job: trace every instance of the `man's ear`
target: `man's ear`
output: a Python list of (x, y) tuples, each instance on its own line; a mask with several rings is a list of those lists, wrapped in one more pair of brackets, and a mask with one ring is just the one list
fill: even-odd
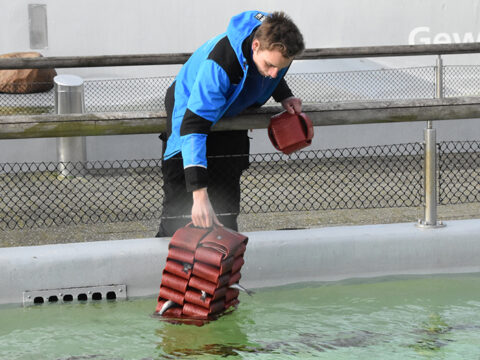
[(252, 42), (252, 50), (255, 52), (259, 49), (260, 45), (260, 43), (258, 39), (254, 39)]

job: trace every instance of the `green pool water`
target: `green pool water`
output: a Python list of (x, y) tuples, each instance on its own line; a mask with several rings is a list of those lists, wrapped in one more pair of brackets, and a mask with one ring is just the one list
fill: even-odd
[(78, 304), (46, 304), (25, 308), (10, 306), (0, 308), (0, 359), (59, 359), (64, 360), (99, 359), (264, 359), (480, 359), (480, 274), (421, 277), (385, 278), (370, 280), (356, 280), (333, 283), (299, 284), (292, 286), (259, 289), (253, 297), (241, 294), (239, 307), (232, 313), (200, 327), (189, 325), (173, 325), (152, 317), (156, 299), (146, 298), (125, 301)]

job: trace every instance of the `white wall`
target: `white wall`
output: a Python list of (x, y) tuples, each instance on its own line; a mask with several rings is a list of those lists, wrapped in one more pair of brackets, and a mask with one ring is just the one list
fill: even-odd
[[(450, 41), (477, 39), (480, 33), (480, 0), (397, 0), (393, 1), (375, 0), (251, 0), (233, 1), (211, 0), (142, 0), (138, 1), (126, 0), (40, 0), (0, 0), (0, 53), (29, 50), (28, 3), (47, 4), (49, 47), (39, 51), (45, 56), (64, 56), (192, 52), (208, 38), (224, 31), (231, 16), (243, 10), (259, 9), (268, 11), (285, 10), (302, 30), (308, 48), (378, 45), (407, 45), (414, 29), (425, 28), (412, 39), (417, 43)], [(380, 140), (387, 143), (418, 141), (422, 135), (423, 124), (394, 124), (396, 125), (335, 126), (318, 129), (315, 145), (321, 148), (376, 144)], [(140, 136), (102, 137), (89, 138), (88, 159), (98, 159), (159, 157), (158, 140), (155, 135)], [(434, 65), (434, 56), (421, 57), (341, 60), (298, 62), (292, 66), (291, 72), (355, 70), (375, 68)], [(55, 141), (50, 139), (0, 141), (0, 162), (14, 161), (55, 160)], [(175, 75), (179, 66), (149, 66), (147, 67), (71, 69), (59, 69), (58, 73), (75, 73), (87, 79)], [(480, 139), (480, 126), (474, 121), (442, 125), (448, 138), (463, 139), (466, 135)], [(480, 55), (445, 56), (445, 64), (480, 64)], [(264, 132), (255, 132), (252, 152), (272, 150), (265, 138)], [(441, 129), (438, 136), (443, 137)]]
[(45, 0), (41, 1), (23, 0), (0, 0), (0, 53), (29, 50), (28, 14), (27, 9), (28, 4), (46, 4), (48, 17), (49, 48), (41, 51), (46, 56), (59, 56), (191, 52), (209, 38), (224, 30), (231, 16), (243, 10), (260, 9), (268, 11), (283, 10), (289, 14), (302, 30), (308, 48), (377, 45), (400, 45), (408, 43), (411, 32), (416, 28), (428, 27), (429, 31), (420, 31), (414, 41), (420, 44), (429, 41), (439, 42), (474, 39), (478, 39), (480, 32), (480, 0), (397, 0), (393, 1), (375, 0), (254, 0), (231, 1), (211, 0), (177, 0), (173, 1), (157, 0), (84, 0), (80, 1), (66, 0)]

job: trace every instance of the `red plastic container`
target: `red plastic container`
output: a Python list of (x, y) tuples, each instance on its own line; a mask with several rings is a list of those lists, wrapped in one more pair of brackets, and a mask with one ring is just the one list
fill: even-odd
[(193, 264), (194, 259), (195, 257), (195, 253), (190, 251), (179, 248), (173, 247), (171, 247), (168, 252), (168, 259), (172, 259), (177, 260), (184, 263)]
[(209, 315), (213, 315), (218, 313), (225, 309), (225, 303), (224, 299), (212, 303), (210, 307), (207, 309), (201, 306), (189, 303), (187, 303), (184, 305), (182, 313), (184, 315), (199, 319), (208, 319)]
[(228, 284), (231, 285), (230, 281), (231, 277), (230, 274), (225, 274), (220, 276), (216, 282), (212, 282), (201, 278), (196, 276), (192, 276), (190, 280), (188, 286), (203, 291), (204, 291), (212, 296), (217, 289), (224, 286)]
[(188, 280), (181, 278), (177, 276), (164, 271), (162, 277), (162, 286), (164, 286), (182, 293), (185, 293), (187, 289), (188, 281)]
[(234, 273), (239, 272), (242, 267), (244, 263), (244, 260), (242, 256), (238, 256), (240, 257), (235, 258), (231, 271), (231, 273)]
[(216, 283), (221, 276), (232, 269), (233, 258), (229, 258), (231, 259), (228, 270), (221, 268), (214, 267), (201, 262), (195, 262), (194, 267), (192, 273), (197, 276), (212, 282)]
[(192, 269), (192, 265), (188, 263), (182, 263), (172, 260), (168, 259), (166, 263), (164, 271), (166, 271), (179, 277), (183, 278), (187, 280), (191, 277)]
[(226, 309), (238, 303), (238, 290), (229, 288), (229, 286), (238, 282), (241, 277), (240, 271), (244, 263), (243, 255), (245, 251), (248, 240), (246, 236), (224, 227), (216, 227), (208, 229), (202, 229), (196, 228), (189, 224), (175, 233), (170, 242), (165, 268), (163, 272), (159, 295), (156, 308), (157, 314), (168, 299), (177, 304), (162, 314), (170, 320), (181, 321), (196, 319), (208, 320), (214, 318)]
[[(185, 295), (185, 301), (191, 303), (202, 306), (202, 307), (209, 308), (211, 303), (217, 300), (225, 297), (226, 300), (226, 294), (232, 295), (232, 293), (229, 293), (228, 290), (235, 290), (233, 289), (228, 289), (227, 287), (223, 287), (216, 290), (211, 296), (205, 295), (198, 291), (194, 290), (188, 290)], [(227, 300), (231, 300), (230, 298)]]
[(199, 241), (212, 231), (208, 228), (200, 228), (194, 227), (192, 223), (190, 223), (176, 231), (172, 237), (169, 244), (169, 248), (172, 247), (182, 248), (191, 252), (195, 252), (199, 242)]
[(164, 286), (161, 286), (160, 289), (159, 295), (159, 299), (162, 299), (171, 300), (177, 304), (179, 305), (183, 305), (184, 301), (184, 293), (183, 293), (176, 291)]
[[(165, 311), (163, 315), (164, 316), (166, 317), (179, 318), (182, 316), (182, 312), (183, 308), (182, 306), (175, 306), (177, 307), (172, 307)], [(156, 307), (155, 312), (159, 312), (167, 301), (168, 300), (159, 300)]]
[(314, 133), (313, 124), (306, 114), (302, 113), (298, 114), (290, 114), (285, 111), (272, 117), (268, 129), (268, 133), (270, 140), (275, 148), (281, 151), (285, 154), (289, 154), (306, 147), (311, 144)]

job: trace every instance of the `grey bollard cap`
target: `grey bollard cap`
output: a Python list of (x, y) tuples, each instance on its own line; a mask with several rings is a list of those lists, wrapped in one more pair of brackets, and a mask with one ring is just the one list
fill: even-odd
[(58, 75), (54, 77), (54, 82), (57, 87), (58, 91), (75, 91), (75, 90), (71, 88), (80, 88), (84, 85), (84, 80), (80, 77), (75, 75), (61, 74), (63, 75)]

